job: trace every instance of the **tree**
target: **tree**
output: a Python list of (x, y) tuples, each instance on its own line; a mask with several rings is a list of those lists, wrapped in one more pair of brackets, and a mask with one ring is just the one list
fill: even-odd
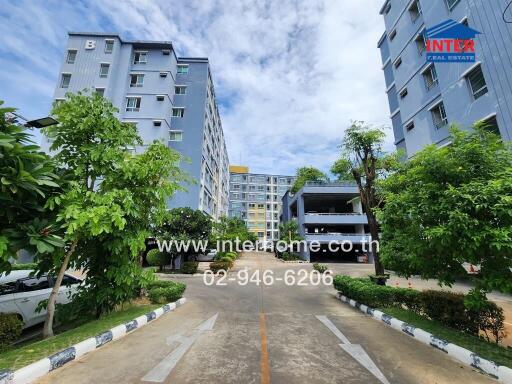
[(302, 167), (297, 170), (296, 175), (296, 179), (291, 189), (291, 193), (294, 194), (298, 192), (307, 182), (324, 182), (329, 181), (327, 177), (324, 173), (317, 169), (313, 167)]
[(380, 206), (382, 201), (377, 190), (377, 184), (379, 180), (384, 178), (387, 174), (398, 166), (398, 154), (384, 154), (382, 147), (385, 136), (383, 129), (367, 125), (361, 121), (354, 121), (350, 127), (346, 130), (342, 145), (342, 156), (334, 164), (331, 169), (332, 173), (338, 176), (338, 180), (355, 180), (358, 188), (362, 205), (368, 220), (368, 224), (372, 240), (371, 245), (371, 250), (374, 259), (375, 273), (378, 277), (384, 275), (384, 268), (380, 259), (379, 250), (379, 226), (376, 216), (376, 209)]
[(279, 224), (279, 240), (289, 243), (293, 241), (299, 241), (304, 239), (299, 235), (299, 226), (295, 220), (291, 220), (284, 223)]
[(388, 178), (383, 184), (383, 191), (386, 201), (379, 214), (383, 235), (382, 256), (386, 265), (403, 275), (420, 274), (424, 279), (437, 278), (441, 284), (452, 284), (460, 273), (462, 263), (466, 262), (480, 266), (480, 278), (475, 280), (476, 286), (471, 297), (480, 303), (486, 291), (497, 288), (512, 290), (512, 195), (512, 154), (510, 146), (502, 142), (498, 135), (486, 131), (482, 124), (477, 124), (471, 133), (461, 131), (455, 127), (451, 128), (451, 145), (440, 148), (432, 145), (415, 154), (400, 171)]
[(213, 224), (212, 236), (211, 237), (211, 242), (214, 243), (226, 241), (230, 241), (233, 242), (237, 240), (242, 244), (246, 241), (255, 242), (257, 241), (257, 237), (254, 233), (249, 231), (245, 222), (241, 218), (233, 217), (221, 217), (219, 222)]
[(145, 280), (137, 258), (145, 245), (144, 240), (150, 232), (151, 225), (162, 217), (166, 207), (165, 200), (177, 189), (182, 178), (178, 166), (180, 156), (176, 152), (157, 142), (152, 143), (142, 155), (130, 155), (127, 149), (142, 143), (133, 124), (120, 122), (115, 116), (116, 110), (109, 101), (95, 93), (89, 96), (80, 92), (74, 95), (69, 93), (65, 101), (55, 104), (52, 112), (61, 123), (47, 129), (46, 133), (54, 139), (51, 149), (56, 152), (55, 159), (61, 167), (67, 171), (70, 181), (68, 189), (58, 197), (49, 199), (47, 206), (57, 212), (57, 221), (61, 224), (66, 236), (66, 249), (62, 254), (56, 253), (46, 264), (47, 270), (58, 275), (47, 304), (47, 315), (43, 332), (44, 337), (51, 336), (56, 298), (66, 269), (70, 266), (86, 270), (86, 288), (81, 288), (77, 301), (89, 307), (93, 306), (97, 316), (130, 297), (138, 285), (137, 279)]
[[(32, 252), (37, 255), (50, 253), (65, 245), (54, 223), (54, 215), (43, 207), (50, 196), (60, 193), (60, 180), (56, 173), (55, 164), (48, 155), (44, 154), (40, 149), (31, 139), (31, 135), (26, 128), (17, 123), (12, 113), (16, 110), (12, 108), (0, 108), (0, 260), (0, 271), (10, 271), (11, 267), (10, 259), (16, 259), (18, 250), (24, 249)], [(0, 100), (0, 107), (5, 102)]]
[[(161, 224), (156, 231), (160, 238), (167, 241), (171, 245), (169, 249), (172, 257), (172, 262), (171, 266), (173, 269), (176, 258), (181, 256), (183, 261), (188, 261), (189, 257), (196, 253), (206, 251), (207, 244), (212, 230), (212, 222), (210, 217), (202, 211), (198, 210), (194, 210), (188, 207), (171, 209), (165, 214)], [(180, 249), (175, 245), (180, 242), (184, 242), (181, 244), (188, 244), (191, 246)], [(205, 249), (198, 249), (202, 245)], [(198, 246), (194, 247), (193, 241)]]

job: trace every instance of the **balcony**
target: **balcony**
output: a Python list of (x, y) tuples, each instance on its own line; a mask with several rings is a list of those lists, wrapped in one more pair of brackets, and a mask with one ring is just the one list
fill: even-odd
[(366, 215), (358, 213), (353, 212), (347, 213), (327, 213), (311, 212), (307, 212), (304, 217), (304, 224), (345, 224), (352, 225), (359, 224), (364, 225), (368, 224)]
[(371, 235), (363, 233), (340, 233), (333, 232), (329, 233), (310, 233), (305, 235), (305, 240), (309, 242), (310, 241), (316, 241), (320, 243), (326, 243), (332, 241), (340, 241), (338, 242), (346, 241), (350, 241), (354, 244), (369, 243), (371, 240)]

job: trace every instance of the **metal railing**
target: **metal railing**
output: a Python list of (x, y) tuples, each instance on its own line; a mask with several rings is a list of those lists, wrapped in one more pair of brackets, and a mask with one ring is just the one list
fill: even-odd
[(358, 185), (354, 182), (350, 181), (342, 181), (344, 182), (339, 181), (335, 182), (317, 181), (307, 181), (305, 185), (307, 186), (311, 186), (332, 187), (350, 187), (356, 186)]
[(342, 216), (365, 215), (362, 213), (353, 212), (349, 213), (328, 213), (310, 212), (306, 212), (305, 215), (311, 215), (330, 216)]

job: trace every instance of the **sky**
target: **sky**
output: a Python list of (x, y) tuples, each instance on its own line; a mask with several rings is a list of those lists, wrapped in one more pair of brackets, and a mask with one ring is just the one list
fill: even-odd
[[(48, 115), (66, 44), (68, 31), (116, 32), (126, 39), (171, 40), (179, 56), (209, 57), (223, 127), (231, 164), (248, 165), (251, 172), (293, 174), (299, 166), (314, 166), (326, 172), (340, 153), (339, 147), (345, 130), (352, 120), (362, 120), (376, 126), (391, 126), (379, 51), (376, 44), (385, 29), (379, 10), (384, 0), (190, 0), (186, 1), (162, 0), (58, 0), (0, 0), (0, 75), (0, 98), (8, 106), (18, 108), (19, 113), (30, 119)], [(392, 149), (392, 130), (387, 128), (386, 148)]]

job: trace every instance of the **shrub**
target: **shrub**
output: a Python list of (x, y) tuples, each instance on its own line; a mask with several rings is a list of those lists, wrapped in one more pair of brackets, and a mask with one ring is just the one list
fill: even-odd
[(301, 260), (301, 258), (298, 254), (290, 252), (284, 252), (278, 257), (285, 261), (290, 261)]
[(227, 252), (226, 255), (228, 257), (232, 259), (232, 260), (236, 260), (238, 258), (238, 254), (235, 252)]
[(181, 269), (183, 273), (188, 274), (194, 274), (197, 272), (199, 263), (195, 261), (191, 261), (187, 262), (184, 262), (182, 267)]
[(403, 288), (395, 288), (388, 286), (380, 286), (373, 283), (368, 279), (354, 278), (347, 276), (337, 275), (333, 281), (334, 288), (344, 295), (367, 306), (384, 308), (393, 306), (407, 309), (447, 326), (469, 334), (478, 335), (481, 330), (487, 339), (499, 342), (504, 336), (504, 317), (502, 308), (491, 302), (485, 302), (483, 306), (477, 310), (465, 307), (465, 294), (433, 290), (419, 291)]
[(233, 263), (233, 259), (227, 256), (222, 257), (219, 261), (221, 262), (232, 263)]
[(210, 269), (213, 273), (217, 273), (218, 271), (223, 270), (227, 271), (233, 266), (233, 262), (231, 261), (228, 262), (224, 261), (216, 261), (211, 263), (210, 264)]
[(12, 264), (11, 266), (11, 270), (36, 270), (37, 268), (37, 264), (35, 263), (22, 263), (18, 264)]
[(181, 298), (186, 288), (186, 285), (182, 283), (170, 281), (157, 281), (150, 284), (150, 288), (148, 292), (148, 296), (151, 302), (157, 304), (164, 304), (176, 301)]
[(157, 249), (152, 249), (147, 252), (146, 259), (147, 261), (150, 266), (158, 266), (160, 269), (160, 271), (163, 270), (163, 266), (171, 264), (172, 258), (170, 254), (165, 252), (161, 252)]
[(322, 274), (328, 270), (328, 267), (324, 265), (318, 264), (320, 263), (317, 263), (313, 264), (314, 271), (315, 270)]
[(7, 313), (0, 313), (0, 352), (5, 350), (13, 342), (20, 336), (22, 331), (23, 323), (20, 319), (17, 314)]

